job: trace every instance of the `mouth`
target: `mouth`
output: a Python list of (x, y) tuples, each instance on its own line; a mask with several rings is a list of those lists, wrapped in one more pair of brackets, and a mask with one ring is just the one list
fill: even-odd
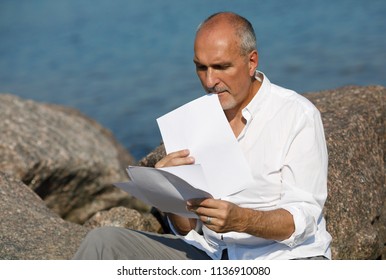
[(217, 94), (219, 98), (227, 94), (228, 93), (225, 89), (224, 91), (216, 92), (216, 94)]
[(209, 93), (218, 95), (222, 95), (228, 92), (226, 89), (222, 89), (218, 90), (214, 89), (209, 89), (208, 92)]

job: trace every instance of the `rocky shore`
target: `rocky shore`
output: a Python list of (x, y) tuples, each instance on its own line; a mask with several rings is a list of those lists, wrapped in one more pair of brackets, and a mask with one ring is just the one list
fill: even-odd
[[(109, 131), (93, 120), (70, 108), (26, 100), (10, 94), (0, 94), (0, 259), (70, 259), (85, 235), (92, 228), (108, 225), (158, 232), (162, 232), (162, 226), (150, 212), (151, 208), (115, 187), (111, 183), (127, 180), (124, 168), (129, 165), (153, 166), (164, 153), (163, 146), (158, 147), (146, 157), (138, 162), (117, 142)], [(386, 259), (386, 194), (384, 169), (385, 159), (385, 114), (384, 105), (386, 88), (379, 86), (358, 87), (350, 86), (332, 90), (305, 94), (318, 108), (322, 114), (329, 153), (329, 174), (328, 181), (329, 195), (325, 209), (328, 230), (333, 237), (332, 251), (334, 259)]]

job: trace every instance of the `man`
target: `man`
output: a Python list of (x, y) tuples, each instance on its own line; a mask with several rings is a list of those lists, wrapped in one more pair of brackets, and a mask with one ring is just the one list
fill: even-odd
[[(188, 219), (172, 214), (167, 214), (170, 225), (176, 235), (158, 235), (117, 228), (101, 228), (90, 233), (74, 258), (165, 259), (331, 259), (330, 247), (331, 237), (326, 230), (322, 211), (327, 195), (327, 153), (322, 124), (319, 112), (309, 101), (294, 92), (272, 84), (264, 74), (256, 70), (258, 65), (258, 56), (254, 31), (250, 23), (240, 16), (232, 13), (219, 13), (211, 16), (200, 25), (196, 35), (194, 46), (194, 61), (198, 76), (205, 90), (209, 93), (217, 94), (228, 121), (240, 145), (251, 168), (254, 182), (244, 190), (221, 199), (194, 199), (187, 202), (187, 208), (198, 215), (198, 219)], [(194, 163), (194, 155), (190, 155), (188, 149), (170, 153), (156, 164), (156, 168)]]

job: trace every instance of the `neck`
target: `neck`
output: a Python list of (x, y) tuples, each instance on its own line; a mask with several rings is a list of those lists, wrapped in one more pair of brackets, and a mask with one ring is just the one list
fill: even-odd
[(240, 135), (241, 132), (244, 128), (246, 124), (246, 119), (242, 116), (241, 109), (240, 112), (234, 115), (230, 116), (226, 115), (229, 123), (236, 138)]
[(224, 111), (224, 112), (229, 123), (233, 131), (235, 136), (238, 137), (241, 132), (244, 128), (246, 124), (246, 121), (242, 114), (242, 110), (246, 107), (256, 94), (260, 88), (262, 83), (258, 80), (254, 80), (251, 86), (248, 94), (246, 99), (236, 107), (229, 110)]

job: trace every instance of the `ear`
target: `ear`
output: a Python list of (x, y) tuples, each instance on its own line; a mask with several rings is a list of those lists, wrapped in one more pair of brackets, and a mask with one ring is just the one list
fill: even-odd
[(251, 77), (255, 76), (255, 72), (258, 66), (258, 52), (255, 50), (249, 54), (249, 74)]

